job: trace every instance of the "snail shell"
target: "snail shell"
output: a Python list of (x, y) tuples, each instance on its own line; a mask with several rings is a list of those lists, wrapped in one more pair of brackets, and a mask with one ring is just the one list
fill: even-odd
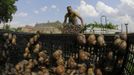
[(56, 74), (61, 75), (65, 73), (65, 67), (61, 65), (60, 65), (56, 67)]
[(65, 59), (61, 58), (56, 61), (57, 65), (64, 65), (64, 60)]
[(86, 68), (85, 64), (79, 64), (78, 68), (79, 66), (79, 73), (82, 74), (86, 73)]
[(77, 39), (80, 45), (81, 44), (85, 44), (86, 42), (86, 36), (83, 34), (78, 34)]
[(31, 43), (29, 44), (34, 44), (34, 39), (32, 38), (30, 38), (29, 42)]
[(16, 45), (16, 39), (14, 38), (12, 38), (12, 44), (15, 45)]
[(74, 59), (73, 57), (70, 57), (67, 62), (68, 67), (71, 68), (75, 68), (77, 64)]
[(114, 42), (115, 47), (116, 46), (119, 46), (121, 44), (122, 40), (119, 38), (117, 38)]
[(103, 35), (99, 35), (97, 39), (97, 41), (99, 45), (100, 46), (104, 46), (105, 44), (104, 36)]
[(56, 50), (53, 54), (53, 58), (57, 60), (62, 57), (62, 51), (60, 50)]
[(126, 41), (123, 40), (120, 45), (119, 48), (120, 46), (120, 48), (125, 50), (127, 48), (127, 44)]
[(88, 59), (90, 55), (89, 53), (82, 50), (79, 51), (79, 56), (80, 60), (85, 61), (83, 60), (88, 60)]
[(122, 33), (121, 35), (120, 33), (120, 36), (122, 40), (127, 40), (127, 34), (126, 33)]
[(89, 36), (87, 40), (89, 45), (95, 45), (96, 43), (96, 36), (93, 34), (89, 35)]
[(95, 75), (102, 75), (102, 73), (101, 68), (100, 70), (99, 68), (95, 70)]

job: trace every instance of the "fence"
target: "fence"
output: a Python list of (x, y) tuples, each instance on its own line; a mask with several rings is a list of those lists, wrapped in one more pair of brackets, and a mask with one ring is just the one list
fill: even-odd
[(125, 75), (133, 75), (134, 73), (134, 42), (133, 37), (134, 39), (134, 34), (129, 34), (128, 37), (128, 44), (127, 53), (124, 61), (125, 61), (123, 68), (123, 71)]
[[(61, 49), (62, 50), (64, 54), (63, 55), (66, 61), (70, 55), (74, 55), (77, 54), (80, 48), (80, 46), (77, 42), (76, 37), (76, 35), (70, 34), (41, 34), (40, 39), (39, 37), (39, 41), (41, 41), (43, 46), (43, 50), (47, 50), (49, 55), (51, 56), (53, 52), (57, 49)], [(91, 53), (91, 60), (88, 60), (92, 63), (94, 63), (99, 60), (103, 58), (101, 57), (110, 49), (114, 49), (112, 44), (113, 40), (114, 36), (115, 35), (105, 34), (105, 40), (107, 45), (104, 47), (91, 46), (87, 45), (82, 46), (84, 49), (85, 50)], [(125, 61), (121, 71), (122, 75), (133, 75), (134, 73), (134, 42), (133, 37), (134, 39), (134, 34), (130, 34), (129, 36), (128, 34), (128, 40), (129, 44), (127, 45), (129, 45), (127, 49), (127, 53), (126, 53), (124, 61)], [(18, 55), (21, 55), (16, 59), (20, 60), (22, 59), (22, 58), (21, 54), (26, 46), (26, 45), (28, 41), (34, 34), (22, 33), (14, 33), (12, 34), (16, 34), (17, 38), (17, 46), (16, 46), (19, 51)], [(3, 39), (4, 38), (0, 37), (1, 41), (0, 45), (0, 49), (2, 50), (2, 46), (4, 41), (2, 41)], [(3, 33), (1, 33), (0, 35), (1, 37)], [(88, 35), (89, 34), (86, 34), (86, 38)]]

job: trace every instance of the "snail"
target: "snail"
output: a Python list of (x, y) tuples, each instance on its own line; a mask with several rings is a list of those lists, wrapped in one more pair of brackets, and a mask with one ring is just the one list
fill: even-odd
[(22, 75), (23, 71), (24, 71), (24, 67), (22, 63), (20, 62), (16, 64), (15, 67), (16, 72), (14, 73), (17, 75)]
[(34, 42), (37, 42), (39, 37), (37, 36), (39, 35), (35, 35), (33, 36)]
[(95, 75), (103, 75), (101, 69), (100, 68), (96, 68), (95, 71)]
[(21, 63), (24, 67), (25, 66), (28, 64), (28, 60), (22, 60)]
[(64, 59), (62, 58), (60, 58), (56, 61), (57, 65), (63, 65), (64, 67)]
[(79, 57), (81, 61), (84, 61), (89, 59), (90, 55), (91, 54), (82, 50), (80, 50), (79, 53)]
[(26, 68), (24, 72), (24, 75), (32, 75), (32, 72), (30, 68)]
[(105, 46), (105, 42), (104, 37), (103, 35), (99, 35), (97, 38), (98, 45), (101, 46)]
[(77, 67), (77, 64), (72, 56), (70, 56), (67, 62), (67, 64), (68, 68), (73, 69)]
[(94, 72), (94, 66), (91, 64), (87, 71), (87, 74), (90, 75), (95, 75)]
[(12, 42), (11, 40), (12, 45), (16, 45), (16, 38), (12, 38)]
[(32, 38), (31, 37), (29, 41), (31, 45), (34, 44), (34, 39)]
[(33, 59), (33, 61), (34, 65), (38, 65), (38, 61), (35, 59)]
[(49, 60), (47, 59), (42, 58), (44, 57), (40, 57), (39, 59), (38, 57), (38, 62), (42, 63), (43, 64), (49, 64)]
[(30, 59), (28, 62), (27, 66), (26, 67), (26, 68), (31, 69), (33, 68), (35, 64), (34, 65), (33, 59)]
[(38, 60), (40, 63), (44, 63), (44, 59), (45, 60), (43, 57), (39, 57)]
[(110, 60), (113, 60), (113, 52), (111, 51), (110, 50), (107, 54), (107, 58)]
[(40, 51), (41, 47), (39, 43), (38, 42), (35, 46), (35, 48), (33, 50), (34, 53), (38, 53)]
[(42, 67), (39, 69), (41, 69), (38, 73), (38, 75), (49, 75), (49, 72), (47, 68), (46, 67)]
[(58, 65), (60, 66), (57, 66), (55, 71), (57, 75), (64, 75), (65, 73), (65, 67), (62, 65)]
[[(78, 72), (75, 69), (74, 70), (68, 70), (69, 72), (67, 73), (67, 75), (77, 75), (76, 73)], [(79, 74), (78, 75), (79, 75)]]
[(88, 75), (94, 75), (94, 71), (93, 68), (89, 68), (88, 71)]
[(53, 57), (56, 61), (57, 60), (62, 57), (62, 51), (61, 50), (57, 50), (53, 53)]
[(28, 47), (26, 47), (23, 55), (25, 59), (26, 58), (30, 58), (31, 57), (30, 50), (29, 51)]
[(28, 42), (27, 45), (27, 47), (30, 47), (30, 42)]
[(39, 71), (37, 75), (49, 75), (49, 73), (45, 73), (41, 71)]
[(79, 69), (78, 67), (79, 73), (81, 75), (86, 75), (86, 69), (87, 71), (86, 66), (85, 64), (80, 64), (78, 65)]
[(123, 63), (123, 59), (118, 59), (117, 64), (122, 65)]
[[(127, 42), (126, 41), (121, 39), (122, 38), (117, 38), (116, 40), (115, 38), (114, 45), (116, 46), (120, 48), (120, 49), (124, 49), (125, 50), (127, 46)], [(125, 34), (124, 38), (126, 36)]]
[(87, 40), (89, 45), (95, 45), (96, 43), (96, 36), (93, 34), (89, 35), (89, 36)]
[(46, 54), (43, 52), (39, 52), (38, 57), (39, 55), (38, 61), (43, 64), (44, 62), (44, 64), (48, 64), (49, 62), (47, 54)]
[(19, 71), (21, 70), (21, 67), (18, 63), (15, 67), (16, 70)]
[(46, 54), (42, 51), (40, 52), (39, 52), (38, 56), (41, 57), (43, 57), (45, 60), (47, 58), (47, 54)]
[(86, 44), (86, 36), (83, 34), (79, 33), (77, 36), (78, 43), (82, 45), (82, 44)]
[(119, 48), (120, 46), (120, 48), (125, 50), (127, 47), (127, 42), (123, 40), (122, 39), (122, 43), (121, 41)]
[(115, 39), (114, 44), (115, 46), (119, 46), (121, 44), (122, 40), (120, 38), (116, 38), (118, 39)]
[(68, 60), (67, 61), (67, 68), (68, 68), (66, 72), (67, 74), (68, 75), (74, 75), (74, 73), (76, 73), (77, 64), (75, 60), (74, 61), (74, 57), (70, 56)]

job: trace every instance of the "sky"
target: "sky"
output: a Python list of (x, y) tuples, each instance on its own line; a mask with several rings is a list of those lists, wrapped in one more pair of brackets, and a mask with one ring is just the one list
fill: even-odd
[(72, 6), (73, 9), (84, 19), (84, 23), (90, 23), (95, 21), (100, 22), (100, 17), (103, 15), (107, 16), (108, 23), (109, 22), (113, 22), (111, 23), (117, 24), (120, 26), (122, 25), (125, 31), (125, 23), (128, 23), (129, 32), (134, 32), (134, 0), (18, 0), (15, 5), (16, 5), (18, 10), (17, 11), (13, 16), (14, 17), (12, 22), (11, 23), (10, 22), (11, 26), (15, 27), (28, 25), (32, 25), (32, 26), (37, 23), (42, 23), (50, 21), (55, 21), (59, 20), (59, 21), (63, 22), (64, 18), (64, 16), (66, 13), (67, 12), (66, 9), (67, 6)]

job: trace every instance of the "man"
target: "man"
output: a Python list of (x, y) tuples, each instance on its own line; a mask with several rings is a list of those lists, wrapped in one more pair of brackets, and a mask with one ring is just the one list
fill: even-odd
[(79, 18), (81, 22), (81, 25), (83, 25), (83, 20), (77, 13), (73, 11), (71, 6), (68, 6), (67, 9), (68, 12), (66, 14), (64, 20), (64, 24), (66, 24), (67, 20), (68, 17), (69, 24), (78, 25), (77, 18)]

